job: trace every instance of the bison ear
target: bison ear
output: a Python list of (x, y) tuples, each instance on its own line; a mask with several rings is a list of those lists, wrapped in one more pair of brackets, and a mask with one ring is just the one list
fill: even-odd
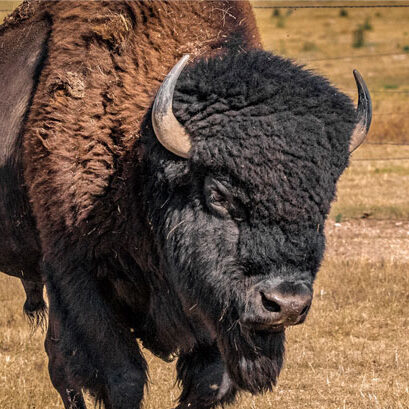
[(4, 164), (13, 151), (18, 137), (22, 130), (24, 123), (36, 86), (43, 62), (45, 58), (50, 29), (50, 22), (45, 18), (39, 21), (24, 21), (12, 26), (0, 26), (0, 165)]

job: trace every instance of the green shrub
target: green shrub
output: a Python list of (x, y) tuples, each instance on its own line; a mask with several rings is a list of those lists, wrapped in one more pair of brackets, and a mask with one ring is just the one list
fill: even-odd
[(272, 17), (280, 17), (281, 13), (280, 14), (280, 9), (276, 8), (275, 8), (272, 13)]
[(342, 17), (348, 17), (348, 11), (345, 9), (340, 9), (339, 16)]
[(369, 17), (367, 17), (364, 22), (363, 27), (363, 29), (369, 31), (373, 30), (373, 26), (372, 25)]
[(359, 25), (353, 32), (353, 41), (352, 46), (355, 48), (359, 48), (364, 46), (365, 40), (365, 31), (362, 25)]

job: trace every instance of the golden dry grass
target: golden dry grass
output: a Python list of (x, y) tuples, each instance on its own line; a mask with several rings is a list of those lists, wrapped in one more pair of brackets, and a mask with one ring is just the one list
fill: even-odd
[(0, 0), (0, 22), (16, 7), (23, 1), (14, 1)]
[[(309, 409), (409, 409), (409, 224), (395, 221), (375, 222), (370, 218), (409, 219), (409, 161), (366, 161), (356, 160), (392, 157), (409, 157), (409, 147), (367, 145), (354, 153), (350, 167), (339, 182), (338, 198), (333, 207), (328, 228), (329, 241), (327, 255), (315, 286), (315, 298), (310, 316), (306, 324), (288, 331), (287, 360), (277, 388), (270, 394), (255, 398), (245, 394), (232, 409), (256, 408)], [(370, 137), (372, 141), (387, 140), (408, 141), (409, 91), (408, 56), (403, 48), (409, 44), (408, 27), (409, 9), (371, 9), (348, 10), (348, 18), (339, 18), (339, 10), (294, 10), (289, 17), (282, 9), (283, 23), (278, 24), (271, 10), (256, 9), (256, 14), (266, 49), (291, 57), (324, 74), (336, 85), (355, 98), (355, 87), (351, 73), (352, 68), (359, 68), (366, 80), (373, 93), (375, 115)], [(32, 335), (22, 313), (24, 295), (18, 280), (0, 274), (0, 409), (58, 409), (62, 405), (48, 378), (45, 352), (42, 346), (44, 335), (38, 331)], [(174, 385), (174, 365), (163, 363), (145, 351), (150, 367), (151, 381), (145, 404), (146, 409), (172, 408), (179, 391)], [(366, 32), (366, 45), (358, 50), (352, 47), (352, 31), (369, 16), (374, 30)], [(400, 54), (393, 56), (314, 61), (318, 59), (395, 52)], [(345, 218), (369, 216), (369, 220), (343, 222)], [(0, 2), (0, 9), (10, 8), (20, 2)], [(332, 223), (338, 214), (342, 225)], [(384, 115), (392, 112), (408, 113), (399, 115)]]
[[(348, 17), (340, 17), (338, 9), (293, 9), (291, 15), (287, 16), (287, 9), (280, 9), (281, 18), (273, 16), (273, 9), (256, 9), (255, 12), (262, 36), (263, 44), (266, 49), (293, 59), (326, 76), (336, 85), (352, 97), (356, 97), (355, 85), (352, 75), (352, 69), (357, 68), (363, 75), (371, 91), (374, 109), (373, 123), (369, 139), (379, 140), (409, 141), (409, 73), (408, 69), (409, 59), (409, 30), (408, 25), (409, 9), (347, 9)], [(365, 31), (365, 41), (363, 47), (353, 48), (353, 33), (359, 25), (363, 25), (367, 18), (373, 29)], [(253, 2), (255, 6), (273, 4), (266, 2)], [(316, 4), (307, 1), (300, 4)], [(331, 2), (320, 2), (320, 4), (331, 4)], [(391, 4), (399, 4), (399, 2), (387, 2)], [(286, 2), (285, 4), (294, 4), (297, 2)], [(352, 2), (341, 2), (344, 3), (357, 4)]]
[[(330, 217), (334, 219), (341, 214), (341, 219), (367, 217), (381, 219), (409, 219), (409, 146), (371, 145), (364, 145), (352, 155), (350, 166), (342, 176), (338, 184), (338, 193), (337, 198), (332, 207)], [(378, 160), (384, 159), (399, 158), (395, 160)]]

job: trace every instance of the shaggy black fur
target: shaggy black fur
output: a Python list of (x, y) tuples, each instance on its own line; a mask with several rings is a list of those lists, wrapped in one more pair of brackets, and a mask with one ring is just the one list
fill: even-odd
[[(148, 217), (153, 226), (162, 263), (170, 269), (168, 278), (187, 312), (193, 306), (216, 339), (229, 373), (237, 386), (255, 393), (270, 389), (275, 382), (282, 364), (285, 336), (281, 333), (250, 334), (241, 328), (238, 321), (247, 304), (246, 293), (254, 284), (266, 279), (283, 279), (289, 282), (302, 282), (311, 288), (324, 251), (324, 222), (335, 193), (336, 181), (348, 163), (349, 138), (355, 124), (355, 110), (350, 100), (331, 86), (326, 80), (300, 68), (291, 62), (262, 51), (255, 51), (201, 61), (187, 69), (179, 80), (174, 103), (175, 113), (193, 138), (192, 158), (187, 162), (174, 158), (159, 145), (151, 133), (146, 132), (143, 141), (147, 144), (146, 166), (148, 175), (144, 203), (149, 203)], [(230, 192), (232, 198), (222, 200), (228, 212), (222, 216), (209, 207), (209, 197), (219, 182)]]
[(178, 379), (183, 388), (183, 391), (180, 397), (180, 404), (177, 409), (186, 409), (190, 407), (199, 407), (205, 409), (214, 407), (216, 402), (226, 404), (233, 402), (237, 391), (225, 369), (222, 357), (216, 345), (198, 345), (194, 350), (188, 353), (181, 355), (177, 364), (177, 369)]

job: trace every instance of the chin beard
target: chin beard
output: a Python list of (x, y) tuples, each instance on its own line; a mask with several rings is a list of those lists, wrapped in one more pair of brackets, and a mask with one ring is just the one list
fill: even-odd
[(227, 370), (233, 382), (241, 389), (248, 391), (253, 394), (259, 394), (271, 390), (276, 383), (278, 377), (282, 367), (284, 356), (284, 346), (285, 336), (284, 331), (280, 332), (249, 332), (242, 330), (237, 326), (219, 338), (219, 348), (223, 356)]

